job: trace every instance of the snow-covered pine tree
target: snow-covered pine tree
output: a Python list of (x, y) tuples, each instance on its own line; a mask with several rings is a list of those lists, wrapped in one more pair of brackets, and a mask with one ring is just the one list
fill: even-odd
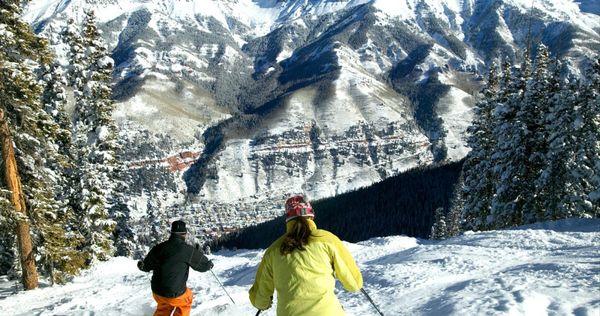
[(550, 60), (549, 52), (545, 44), (539, 44), (537, 51), (533, 73), (527, 82), (521, 106), (517, 113), (516, 121), (522, 123), (524, 130), (522, 149), (525, 159), (520, 162), (525, 171), (522, 181), (522, 207), (524, 223), (532, 223), (545, 218), (544, 202), (542, 197), (544, 193), (538, 191), (535, 184), (546, 164), (546, 154), (548, 150), (548, 135), (546, 127), (546, 120), (550, 111), (549, 97), (557, 91), (551, 84), (551, 74), (548, 69)]
[(95, 194), (94, 191), (89, 191), (86, 186), (89, 177), (88, 172), (92, 169), (87, 160), (89, 149), (87, 145), (87, 125), (80, 121), (78, 115), (81, 109), (85, 109), (86, 101), (83, 94), (83, 90), (85, 79), (84, 73), (85, 63), (82, 41), (77, 29), (76, 24), (73, 19), (69, 19), (66, 27), (62, 33), (64, 43), (69, 47), (69, 65), (67, 69), (67, 79), (72, 92), (75, 105), (75, 110), (72, 116), (71, 141), (72, 146), (71, 150), (74, 158), (73, 163), (74, 168), (72, 169), (68, 179), (71, 188), (68, 192), (69, 196), (67, 198), (70, 203), (70, 207), (75, 211), (75, 219), (73, 228), (82, 239), (78, 248), (80, 249), (86, 265), (91, 261), (92, 255), (90, 250), (91, 246), (92, 235), (90, 221), (87, 214), (88, 210), (85, 207), (89, 205), (84, 198)]
[[(19, 170), (14, 177), (5, 177), (5, 186), (10, 181), (14, 190), (22, 190), (23, 194), (17, 193), (20, 197), (15, 200), (13, 195), (13, 207), (8, 212), (17, 227), (18, 243), (22, 258), (21, 263), (25, 289), (36, 287), (37, 273), (34, 268), (36, 260), (46, 263), (54, 261), (47, 254), (54, 253), (62, 259), (71, 262), (73, 252), (63, 226), (62, 210), (56, 200), (56, 187), (60, 172), (56, 166), (58, 162), (63, 161), (56, 145), (61, 136), (59, 127), (45, 111), (41, 100), (44, 89), (38, 80), (37, 71), (51, 64), (53, 57), (48, 50), (46, 41), (34, 34), (29, 25), (20, 19), (21, 13), (20, 1), (3, 1), (0, 5), (0, 80), (0, 112), (2, 112), (3, 158), (9, 157), (14, 147), (17, 168), (11, 171)], [(30, 231), (33, 236), (34, 249), (24, 243), (30, 236)]]
[(103, 172), (107, 175), (112, 183), (112, 192), (107, 196), (110, 207), (109, 216), (115, 221), (117, 228), (113, 236), (118, 255), (132, 256), (134, 249), (134, 235), (130, 227), (130, 208), (127, 202), (126, 193), (128, 189), (127, 182), (128, 170), (120, 158), (124, 154), (118, 139), (116, 123), (112, 117), (115, 107), (112, 97), (112, 76), (114, 63), (110, 56), (97, 28), (95, 15), (93, 11), (87, 11), (84, 23), (84, 44), (87, 48), (86, 54), (90, 63), (88, 81), (88, 88), (91, 93), (95, 123), (95, 146), (92, 155), (96, 157), (95, 163), (105, 168)]
[(52, 169), (56, 171), (57, 175), (56, 183), (57, 187), (57, 200), (69, 205), (69, 200), (71, 188), (70, 177), (74, 168), (73, 148), (71, 131), (72, 125), (70, 118), (66, 110), (67, 99), (66, 94), (66, 89), (67, 83), (62, 70), (57, 61), (55, 61), (51, 64), (41, 66), (41, 83), (44, 87), (41, 100), (45, 110), (52, 119), (56, 125), (55, 137), (53, 141), (57, 154), (58, 161), (51, 161)]
[(130, 207), (125, 195), (129, 189), (127, 185), (128, 182), (126, 178), (127, 170), (124, 164), (118, 163), (114, 171), (116, 183), (115, 186), (115, 191), (112, 197), (110, 213), (116, 224), (113, 234), (113, 238), (116, 249), (116, 255), (132, 257), (135, 253), (137, 248), (136, 244), (137, 240), (135, 235), (131, 228)]
[(526, 198), (523, 194), (526, 187), (524, 180), (526, 172), (523, 162), (526, 157), (524, 149), (525, 126), (518, 116), (522, 103), (527, 81), (530, 76), (531, 68), (529, 54), (525, 51), (523, 63), (513, 77), (507, 64), (503, 66), (503, 85), (500, 92), (497, 107), (494, 113), (494, 138), (497, 142), (492, 157), (493, 174), (496, 180), (495, 193), (491, 202), (491, 214), (487, 221), (491, 229), (523, 225), (523, 205)]
[(535, 183), (537, 193), (544, 209), (543, 217), (538, 216), (538, 220), (553, 220), (570, 217), (575, 213), (575, 205), (570, 201), (576, 187), (568, 169), (568, 163), (574, 159), (575, 143), (572, 126), (575, 118), (575, 111), (579, 97), (578, 87), (572, 83), (567, 86), (561, 82), (560, 76), (562, 65), (557, 59), (552, 62), (552, 75), (550, 79), (550, 91), (545, 97), (549, 105), (549, 112), (545, 118), (545, 127), (547, 131), (547, 143), (548, 149), (545, 155), (545, 165)]
[(71, 133), (72, 125), (69, 115), (66, 111), (67, 101), (66, 91), (67, 81), (62, 69), (57, 61), (55, 61), (49, 65), (43, 65), (43, 70), (42, 77), (44, 88), (42, 96), (42, 103), (46, 112), (49, 114), (57, 125), (56, 138), (59, 153), (66, 159), (72, 159), (72, 137)]
[(72, 120), (74, 124), (73, 129), (76, 133), (80, 127), (78, 123), (84, 123), (78, 114), (85, 111), (86, 104), (85, 99), (83, 94), (86, 83), (86, 77), (84, 73), (86, 68), (86, 64), (85, 51), (83, 42), (78, 25), (71, 17), (67, 22), (67, 23), (61, 34), (64, 43), (69, 47), (68, 56), (69, 61), (67, 69), (67, 77), (69, 86), (72, 87), (73, 97), (75, 101), (75, 109)]
[(490, 203), (493, 192), (495, 182), (491, 169), (491, 159), (492, 151), (496, 143), (493, 137), (493, 130), (494, 124), (492, 116), (496, 103), (496, 97), (499, 85), (497, 70), (497, 66), (494, 62), (490, 67), (489, 71), (487, 84), (482, 93), (483, 97), (476, 105), (474, 109), (474, 117), (470, 127), (468, 129), (469, 137), (467, 141), (468, 145), (471, 149), (465, 160), (463, 167), (462, 175), (464, 182), (460, 187), (462, 186), (461, 197), (455, 197), (463, 202), (461, 214), (466, 229), (481, 230), (487, 228), (487, 218), (490, 213)]
[(164, 225), (163, 223), (166, 215), (160, 197), (155, 193), (149, 193), (146, 205), (146, 214), (143, 219), (142, 229), (139, 233), (139, 243), (141, 247), (138, 249), (137, 254), (143, 256), (147, 253), (148, 249), (154, 246), (162, 241), (164, 236)]
[[(590, 146), (589, 150), (590, 158), (593, 163), (592, 167), (593, 171), (593, 175), (590, 179), (590, 190), (588, 194), (588, 197), (593, 206), (591, 211), (591, 215), (596, 218), (600, 217), (600, 58), (598, 58), (593, 65), (590, 81), (586, 91), (589, 113), (589, 121), (592, 126), (588, 130), (588, 136), (587, 141)], [(595, 143), (591, 140), (591, 139), (595, 139)]]
[(71, 122), (65, 110), (66, 102), (66, 95), (65, 91), (66, 81), (57, 62), (41, 66), (42, 72), (41, 76), (44, 89), (42, 95), (42, 103), (46, 112), (53, 120), (54, 124), (52, 137), (47, 140), (55, 148), (56, 154), (48, 157), (48, 166), (53, 172), (52, 191), (54, 195), (55, 216), (36, 222), (43, 223), (44, 229), (40, 229), (39, 236), (41, 246), (38, 250), (41, 259), (40, 263), (53, 282), (63, 283), (69, 275), (74, 275), (83, 267), (84, 257), (76, 248), (81, 244), (81, 236), (78, 231), (73, 225), (76, 221), (75, 211), (70, 200), (71, 194), (71, 177), (74, 168), (72, 152), (71, 131)]
[[(86, 258), (86, 264), (97, 257), (106, 258), (106, 255), (97, 253), (104, 252), (111, 253), (112, 249), (110, 244), (105, 241), (102, 234), (95, 236), (91, 217), (96, 218), (101, 222), (103, 217), (105, 200), (101, 194), (101, 190), (94, 186), (95, 168), (88, 160), (91, 150), (88, 140), (88, 135), (91, 124), (91, 109), (89, 99), (85, 92), (87, 86), (89, 62), (81, 33), (81, 29), (74, 19), (69, 18), (61, 34), (63, 41), (68, 47), (68, 53), (67, 80), (71, 90), (75, 108), (71, 120), (72, 124), (72, 152), (75, 157), (73, 165), (78, 166), (72, 170), (70, 181), (71, 185), (70, 196), (71, 206), (75, 211), (78, 225), (77, 229), (83, 238), (81, 249)], [(94, 242), (102, 243), (102, 246), (93, 246)], [(104, 222), (105, 226), (111, 227), (112, 223)], [(102, 205), (96, 208), (98, 204)], [(94, 211), (98, 209), (103, 211)]]
[(577, 106), (574, 124), (575, 156), (569, 165), (570, 170), (577, 188), (574, 192), (577, 194), (571, 197), (576, 205), (574, 216), (581, 217), (600, 217), (600, 91), (600, 59), (594, 63), (588, 82), (580, 87), (581, 92)]
[(461, 231), (462, 221), (462, 216), (464, 208), (464, 198), (462, 194), (464, 191), (464, 178), (462, 172), (455, 186), (447, 218), (447, 237), (451, 237), (459, 235)]
[(447, 229), (446, 220), (444, 213), (444, 208), (440, 207), (435, 210), (435, 221), (431, 229), (430, 239), (444, 239), (448, 237), (448, 233)]
[(53, 140), (54, 145), (58, 154), (58, 161), (53, 161), (53, 168), (57, 173), (58, 196), (58, 200), (63, 202), (69, 204), (70, 193), (72, 189), (70, 180), (74, 167), (73, 146), (71, 128), (72, 130), (72, 123), (69, 114), (66, 112), (67, 100), (66, 92), (67, 82), (62, 69), (56, 60), (52, 64), (43, 66), (41, 75), (44, 88), (42, 96), (42, 103), (46, 112), (53, 120), (56, 125), (55, 137)]
[[(85, 48), (82, 58), (77, 49), (71, 49), (72, 63), (79, 63), (83, 65), (82, 69), (73, 68), (71, 81), (74, 85), (75, 106), (74, 121), (75, 143), (79, 158), (76, 178), (78, 179), (76, 194), (77, 203), (81, 225), (80, 229), (84, 237), (84, 252), (88, 254), (88, 261), (105, 260), (114, 254), (115, 250), (112, 238), (116, 223), (111, 217), (108, 210), (116, 203), (115, 189), (120, 181), (115, 175), (118, 168), (115, 152), (118, 148), (116, 137), (116, 127), (112, 117), (114, 104), (111, 98), (112, 92), (111, 84), (113, 64), (112, 60), (108, 55), (106, 47), (102, 42), (93, 11), (87, 11), (83, 27), (83, 35), (81, 39), (81, 45)], [(67, 42), (78, 43), (77, 37), (68, 27), (65, 33), (67, 37)]]
[[(36, 124), (35, 116), (40, 111), (39, 97), (41, 93), (41, 88), (37, 83), (33, 71), (37, 65), (37, 53), (45, 54), (42, 41), (34, 34), (26, 23), (20, 19), (21, 11), (19, 1), (2, 1), (0, 5), (0, 80), (0, 143), (2, 147), (2, 163), (4, 180), (2, 184), (3, 194), (3, 204), (7, 207), (2, 217), (9, 231), (13, 231), (16, 236), (20, 261), (23, 265), (22, 282), (25, 289), (32, 289), (38, 286), (38, 274), (36, 266), (30, 229), (30, 222), (28, 217), (31, 212), (31, 206), (26, 204), (24, 194), (26, 184), (21, 178), (23, 173), (30, 171), (37, 158), (31, 154), (37, 154), (38, 139), (43, 133)], [(26, 140), (23, 136), (30, 136)], [(4, 244), (10, 246), (9, 242)]]

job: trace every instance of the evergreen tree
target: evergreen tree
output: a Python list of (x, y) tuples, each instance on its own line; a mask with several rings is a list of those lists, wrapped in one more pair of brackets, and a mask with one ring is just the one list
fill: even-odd
[(87, 91), (90, 95), (93, 113), (94, 133), (92, 137), (96, 140), (92, 156), (93, 162), (104, 169), (100, 170), (106, 177), (111, 186), (107, 191), (110, 218), (114, 220), (118, 228), (113, 235), (114, 242), (120, 255), (132, 255), (133, 249), (134, 235), (130, 228), (129, 215), (130, 209), (125, 195), (128, 189), (127, 178), (128, 171), (125, 165), (119, 161), (123, 151), (117, 137), (117, 127), (112, 117), (115, 107), (112, 97), (112, 77), (114, 62), (109, 56), (107, 49), (100, 36), (100, 32), (97, 28), (95, 16), (93, 11), (87, 11), (84, 26), (84, 44), (87, 49), (86, 55), (89, 61)]
[(86, 206), (94, 205), (87, 200), (101, 200), (98, 196), (98, 190), (94, 188), (90, 189), (86, 186), (90, 183), (89, 178), (95, 176), (87, 173), (93, 170), (87, 159), (90, 150), (88, 146), (87, 133), (90, 122), (80, 113), (87, 113), (89, 107), (88, 99), (84, 93), (88, 80), (86, 75), (88, 64), (80, 28), (73, 18), (69, 18), (66, 25), (61, 34), (63, 41), (69, 48), (67, 57), (69, 61), (66, 74), (68, 85), (71, 89), (75, 107), (71, 120), (71, 127), (72, 135), (71, 140), (73, 160), (73, 166), (68, 181), (70, 185), (69, 196), (70, 207), (75, 211), (78, 227), (76, 228), (83, 239), (79, 247), (86, 258), (88, 264), (94, 256), (91, 252), (92, 228), (87, 212)]
[(526, 51), (523, 64), (513, 77), (506, 64), (503, 68), (503, 84), (494, 117), (496, 123), (494, 127), (494, 138), (497, 142), (492, 158), (494, 178), (497, 179), (491, 205), (491, 213), (487, 221), (491, 225), (490, 229), (515, 226), (524, 224), (524, 205), (526, 197), (524, 195), (528, 186), (525, 182), (525, 178), (527, 171), (525, 167), (526, 152), (524, 147), (525, 127), (519, 116), (526, 86), (531, 70), (528, 51)]
[[(31, 233), (35, 246), (22, 262), (25, 288), (31, 288), (36, 282), (25, 281), (31, 272), (30, 265), (34, 258), (44, 268), (49, 265), (60, 268), (62, 272), (70, 274), (78, 270), (78, 256), (73, 247), (72, 238), (64, 228), (69, 213), (57, 199), (63, 170), (62, 166), (66, 161), (60, 151), (59, 145), (66, 137), (64, 131), (45, 110), (47, 106), (51, 107), (61, 99), (60, 92), (54, 94), (54, 87), (43, 86), (44, 81), (37, 80), (52, 77), (51, 73), (53, 57), (47, 49), (47, 41), (35, 35), (27, 23), (20, 19), (21, 10), (18, 1), (5, 1), (0, 4), (0, 41), (2, 45), (0, 51), (0, 111), (4, 116), (2, 123), (4, 136), (12, 135), (11, 146), (3, 147), (3, 150), (14, 146), (18, 173), (16, 179), (23, 191), (24, 197), (14, 208), (9, 209), (8, 223), (16, 223), (17, 227), (24, 225), (31, 227), (18, 228), (19, 232)], [(18, 240), (22, 250), (22, 233)], [(10, 209), (24, 212), (19, 214)], [(53, 268), (47, 272), (52, 273)]]
[(517, 113), (516, 121), (521, 123), (524, 129), (521, 147), (523, 151), (524, 159), (521, 163), (524, 170), (521, 189), (523, 218), (523, 223), (531, 223), (545, 218), (543, 192), (538, 191), (535, 185), (546, 163), (547, 145), (548, 136), (545, 119), (549, 116), (551, 95), (557, 92), (559, 87), (551, 84), (551, 75), (548, 69), (550, 60), (546, 45), (540, 44), (538, 48), (538, 52), (536, 57), (534, 71), (531, 78), (527, 81), (522, 104)]
[(42, 96), (42, 102), (44, 109), (57, 125), (56, 136), (56, 140), (57, 152), (67, 160), (72, 160), (72, 137), (71, 133), (72, 125), (70, 118), (66, 111), (67, 99), (66, 93), (67, 81), (61, 68), (56, 60), (52, 64), (43, 66), (42, 78), (44, 86), (44, 90)]
[[(114, 219), (126, 220), (129, 216), (121, 214), (127, 207), (123, 200), (122, 192), (117, 192), (116, 188), (122, 188), (120, 169), (116, 157), (118, 146), (116, 138), (116, 126), (112, 118), (114, 107), (111, 84), (113, 63), (100, 36), (100, 32), (97, 28), (93, 11), (87, 11), (80, 44), (85, 48), (82, 56), (79, 51), (79, 39), (69, 27), (65, 32), (68, 42), (75, 43), (77, 47), (71, 49), (72, 64), (82, 64), (82, 67), (73, 67), (71, 81), (74, 85), (76, 103), (74, 117), (75, 142), (79, 158), (78, 181), (76, 190), (83, 235), (85, 239), (84, 248), (91, 261), (105, 260), (114, 253), (113, 238), (116, 223)], [(128, 225), (120, 225), (119, 233), (123, 233)], [(112, 209), (120, 214), (114, 216), (108, 212)], [(123, 246), (121, 250), (126, 251), (127, 247)]]
[(163, 224), (165, 215), (162, 203), (159, 197), (155, 194), (150, 194), (147, 201), (147, 207), (145, 225), (147, 229), (144, 237), (145, 245), (151, 247), (161, 242), (164, 235), (164, 226)]
[(589, 153), (590, 161), (594, 163), (591, 168), (593, 170), (593, 174), (589, 179), (590, 187), (588, 197), (593, 206), (591, 211), (591, 215), (596, 218), (600, 217), (600, 58), (598, 58), (593, 65), (593, 69), (590, 80), (590, 83), (587, 87), (586, 92), (588, 105), (587, 107), (589, 112), (588, 121), (590, 126), (587, 131), (589, 138), (586, 139), (589, 145)]
[(446, 223), (446, 219), (444, 213), (444, 211), (442, 207), (440, 207), (435, 210), (435, 221), (431, 229), (430, 239), (444, 239), (448, 237), (448, 233)]
[(42, 66), (41, 82), (44, 86), (42, 97), (42, 102), (45, 111), (52, 119), (56, 125), (55, 137), (52, 141), (57, 153), (56, 160), (51, 161), (51, 167), (56, 173), (55, 185), (56, 199), (58, 203), (64, 204), (60, 207), (70, 207), (70, 193), (72, 189), (70, 178), (74, 168), (73, 150), (72, 145), (71, 122), (69, 117), (65, 110), (67, 101), (65, 88), (67, 84), (59, 65), (56, 61), (51, 64)]
[(575, 143), (573, 128), (575, 116), (575, 111), (579, 97), (578, 87), (572, 83), (567, 86), (561, 83), (560, 77), (561, 67), (560, 61), (554, 60), (553, 73), (550, 82), (552, 93), (545, 97), (550, 105), (550, 110), (545, 119), (545, 124), (548, 136), (547, 141), (548, 150), (545, 155), (546, 164), (535, 183), (544, 211), (543, 217), (538, 215), (538, 220), (554, 220), (574, 216), (576, 206), (572, 203), (571, 198), (577, 188), (570, 174), (568, 163), (574, 159)]
[[(474, 158), (480, 156), (477, 151), (469, 154), (464, 166), (465, 179), (463, 217), (467, 228), (493, 229), (515, 226), (550, 219), (554, 220), (571, 217), (598, 217), (600, 213), (599, 193), (600, 173), (600, 99), (598, 91), (600, 84), (600, 61), (593, 66), (594, 71), (585, 85), (574, 79), (566, 85), (561, 78), (561, 63), (556, 59), (552, 64), (545, 46), (540, 44), (534, 70), (530, 77), (530, 65), (527, 56), (516, 76), (512, 76), (509, 65), (504, 63), (501, 88), (495, 100), (496, 110), (493, 114), (493, 145), (490, 166), (494, 166), (492, 177), (497, 183), (493, 189), (484, 193), (482, 197), (474, 198), (470, 193), (477, 192), (476, 185), (490, 176), (480, 169)], [(476, 149), (486, 137), (479, 127), (480, 122), (476, 120), (470, 130), (474, 132), (470, 141)], [(468, 205), (479, 202), (491, 197), (491, 213), (484, 219), (485, 213)], [(490, 98), (484, 98), (476, 110), (476, 119), (480, 119), (481, 105)], [(453, 234), (453, 229), (449, 228), (449, 234)]]
[(451, 237), (459, 235), (461, 231), (462, 220), (462, 216), (464, 208), (465, 202), (462, 194), (465, 190), (464, 189), (464, 180), (462, 172), (456, 184), (450, 205), (450, 211), (448, 212), (447, 229), (447, 237)]
[[(80, 31), (75, 21), (71, 18), (67, 21), (67, 24), (62, 33), (62, 37), (64, 42), (69, 48), (68, 56), (69, 64), (67, 71), (68, 85), (72, 87), (73, 97), (75, 101), (75, 110), (73, 114), (73, 121), (74, 125), (72, 129), (76, 132), (83, 127), (78, 123), (84, 124), (83, 120), (78, 115), (86, 110), (86, 101), (83, 94), (87, 79), (84, 73), (86, 69), (86, 59), (84, 46)], [(87, 125), (89, 122), (85, 122)]]
[(52, 282), (65, 282), (68, 276), (76, 274), (83, 266), (85, 259), (77, 249), (81, 241), (81, 236), (74, 225), (76, 221), (75, 212), (71, 206), (70, 195), (71, 187), (70, 176), (74, 169), (72, 152), (71, 133), (71, 123), (65, 111), (66, 101), (65, 87), (66, 82), (57, 62), (41, 66), (41, 82), (44, 86), (41, 100), (45, 111), (54, 123), (52, 136), (47, 140), (57, 153), (48, 157), (48, 167), (53, 173), (51, 186), (47, 186), (47, 191), (51, 192), (54, 200), (52, 212), (36, 218), (39, 228), (37, 235), (39, 245), (38, 250), (41, 266)]
[(136, 237), (131, 228), (132, 224), (130, 216), (130, 207), (127, 202), (125, 194), (129, 189), (124, 180), (126, 169), (124, 165), (119, 164), (115, 170), (117, 175), (115, 179), (119, 180), (116, 185), (114, 194), (112, 198), (112, 205), (110, 210), (111, 218), (113, 218), (116, 224), (113, 234), (113, 238), (116, 249), (116, 255), (131, 257), (136, 253)]
[(491, 157), (493, 149), (496, 143), (493, 133), (494, 122), (492, 115), (495, 107), (499, 84), (497, 72), (497, 67), (494, 62), (490, 67), (487, 84), (484, 90), (482, 99), (476, 105), (474, 109), (474, 117), (471, 125), (468, 130), (469, 136), (467, 142), (471, 150), (467, 156), (463, 168), (463, 172), (464, 184), (462, 184), (461, 198), (455, 197), (463, 201), (463, 206), (462, 215), (467, 229), (473, 229), (478, 230), (487, 228), (487, 218), (490, 212), (491, 199), (495, 181), (492, 173), (491, 162)]
[(579, 97), (579, 101), (576, 108), (575, 119), (573, 126), (574, 130), (575, 148), (575, 158), (569, 163), (569, 168), (576, 184), (575, 195), (571, 197), (576, 206), (576, 212), (575, 216), (582, 217), (587, 217), (591, 216), (598, 217), (600, 213), (600, 102), (600, 59), (594, 63), (590, 76), (589, 82), (580, 88), (582, 92)]

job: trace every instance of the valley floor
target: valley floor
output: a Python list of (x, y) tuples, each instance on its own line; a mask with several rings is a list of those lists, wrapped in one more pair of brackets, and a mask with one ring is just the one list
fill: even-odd
[[(600, 315), (600, 219), (571, 219), (500, 231), (469, 233), (445, 241), (434, 242), (401, 236), (377, 238), (355, 244), (347, 244), (360, 265), (365, 281), (365, 288), (386, 315)], [(13, 294), (14, 282), (0, 279), (0, 315), (152, 315), (155, 306), (150, 289), (150, 274), (138, 271), (134, 260), (118, 257), (93, 267), (67, 285), (42, 288)], [(238, 250), (234, 251), (222, 251), (210, 256), (215, 264), (214, 270), (238, 305), (233, 305), (210, 273), (190, 272), (189, 286), (196, 295), (191, 315), (253, 315), (257, 312), (249, 303), (247, 292), (253, 281), (263, 251)], [(338, 285), (338, 296), (348, 315), (377, 315), (361, 293), (347, 293)], [(261, 315), (275, 315), (274, 308)]]

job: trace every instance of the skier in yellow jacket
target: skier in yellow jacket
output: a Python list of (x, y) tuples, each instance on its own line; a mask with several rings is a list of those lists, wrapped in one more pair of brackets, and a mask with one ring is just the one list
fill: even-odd
[(339, 280), (346, 290), (353, 292), (359, 291), (363, 284), (362, 276), (350, 253), (337, 236), (327, 231), (318, 229), (313, 221), (314, 213), (310, 204), (302, 195), (290, 197), (286, 202), (286, 234), (274, 242), (266, 251), (258, 269), (254, 283), (249, 293), (251, 303), (260, 310), (265, 310), (271, 308), (274, 289), (277, 290), (277, 316), (284, 316), (302, 315), (307, 316), (313, 315), (317, 316), (344, 315), (343, 309), (334, 293), (335, 277)]

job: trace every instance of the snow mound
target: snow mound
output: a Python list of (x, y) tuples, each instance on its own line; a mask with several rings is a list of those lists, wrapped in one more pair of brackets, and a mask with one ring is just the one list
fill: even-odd
[[(365, 288), (386, 315), (587, 315), (600, 315), (600, 277), (598, 273), (600, 253), (600, 219), (571, 219), (525, 226), (515, 229), (486, 232), (468, 232), (461, 236), (439, 242), (428, 241), (402, 236), (384, 237), (347, 245), (359, 263), (365, 280)], [(150, 289), (150, 275), (137, 270), (134, 260), (118, 257), (92, 267), (67, 285), (42, 288), (26, 292), (13, 293), (14, 283), (0, 277), (0, 315), (151, 315), (155, 306)], [(195, 294), (192, 315), (251, 315), (256, 312), (249, 303), (247, 292), (252, 284), (263, 251), (251, 250), (222, 251), (210, 256), (215, 263), (214, 271), (236, 303), (232, 304), (211, 274), (191, 272), (188, 284)], [(347, 293), (339, 287), (335, 290), (348, 315), (377, 315), (361, 293)], [(264, 315), (275, 315), (273, 308)]]

